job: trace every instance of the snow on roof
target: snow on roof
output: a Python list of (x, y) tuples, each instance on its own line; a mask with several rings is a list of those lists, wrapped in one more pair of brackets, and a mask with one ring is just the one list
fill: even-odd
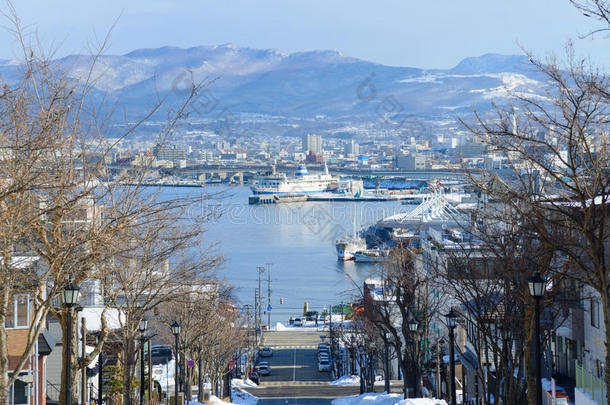
[(40, 256), (13, 256), (11, 259), (11, 267), (17, 269), (24, 269), (30, 267), (35, 263), (40, 260)]
[(464, 214), (457, 210), (441, 191), (439, 191), (430, 196), (425, 197), (420, 205), (408, 212), (399, 213), (383, 219), (377, 223), (381, 226), (395, 228), (409, 226), (409, 224), (428, 223), (442, 223), (451, 221), (458, 222), (465, 222), (467, 219)]
[[(89, 332), (93, 332), (101, 330), (101, 318), (104, 307), (85, 307), (81, 312), (81, 317), (86, 318), (86, 327)], [(106, 311), (105, 317), (107, 325), (110, 330), (121, 328), (122, 324), (120, 323), (125, 321), (125, 316), (118, 308), (108, 308)]]

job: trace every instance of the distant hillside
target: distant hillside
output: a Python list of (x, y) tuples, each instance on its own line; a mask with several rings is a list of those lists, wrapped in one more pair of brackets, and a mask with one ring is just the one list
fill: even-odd
[[(95, 71), (95, 86), (98, 96), (118, 101), (122, 111), (135, 113), (152, 104), (155, 97), (169, 95), (170, 101), (177, 98), (189, 80), (217, 79), (207, 89), (205, 106), (220, 105), (234, 113), (258, 113), (303, 118), (319, 116), (371, 119), (371, 103), (380, 103), (389, 96), (398, 112), (427, 116), (434, 116), (477, 108), (488, 108), (491, 100), (501, 101), (512, 91), (542, 96), (543, 84), (523, 56), (489, 54), (465, 59), (452, 69), (442, 70), (428, 70), (406, 67), (391, 67), (345, 56), (338, 52), (325, 50), (287, 54), (274, 49), (259, 50), (227, 44), (218, 46), (203, 46), (186, 49), (171, 47), (136, 50), (124, 55), (106, 55), (100, 58)], [(86, 73), (92, 58), (82, 55), (73, 55), (56, 60), (57, 64), (68, 71), (71, 77), (80, 80)], [(19, 79), (19, 66), (12, 61), (0, 61), (0, 77), (9, 83)]]

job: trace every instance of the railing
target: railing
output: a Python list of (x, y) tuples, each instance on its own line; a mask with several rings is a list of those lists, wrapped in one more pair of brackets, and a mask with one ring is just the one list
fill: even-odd
[(601, 379), (596, 377), (591, 373), (587, 372), (581, 364), (575, 364), (576, 374), (576, 387), (586, 393), (595, 401), (599, 402), (600, 405), (607, 405), (606, 398), (606, 389), (605, 382)]

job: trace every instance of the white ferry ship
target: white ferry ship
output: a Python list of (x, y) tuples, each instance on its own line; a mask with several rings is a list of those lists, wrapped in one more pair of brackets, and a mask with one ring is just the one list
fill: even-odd
[(251, 187), (251, 189), (254, 195), (263, 194), (282, 194), (289, 193), (293, 194), (306, 193), (317, 193), (326, 191), (335, 181), (329, 173), (326, 164), (323, 174), (313, 175), (308, 174), (307, 168), (304, 166), (299, 167), (294, 177), (289, 178), (285, 173), (276, 173), (274, 166), (271, 174), (259, 177), (257, 184)]

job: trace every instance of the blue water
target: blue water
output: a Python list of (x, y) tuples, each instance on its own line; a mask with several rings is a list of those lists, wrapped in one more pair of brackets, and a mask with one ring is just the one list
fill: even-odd
[[(259, 205), (248, 205), (248, 197), (251, 193), (248, 187), (209, 186), (203, 189), (191, 188), (165, 188), (162, 192), (167, 197), (179, 195), (197, 196), (203, 193), (214, 196), (201, 207), (195, 207), (190, 214), (197, 215), (211, 210), (217, 214), (204, 225), (203, 251), (224, 256), (224, 262), (218, 270), (218, 276), (234, 287), (234, 293), (238, 306), (254, 303), (254, 292), (258, 284), (257, 266), (267, 267), (265, 263), (270, 263), (271, 285), (271, 322), (287, 322), (290, 316), (301, 316), (304, 302), (309, 302), (310, 309), (321, 311), (325, 305), (351, 301), (356, 297), (364, 279), (375, 273), (376, 265), (338, 262), (334, 245), (336, 240), (374, 223), (385, 216), (412, 209), (395, 201), (389, 202), (311, 202)], [(263, 309), (267, 308), (267, 272), (261, 274), (263, 295)]]

